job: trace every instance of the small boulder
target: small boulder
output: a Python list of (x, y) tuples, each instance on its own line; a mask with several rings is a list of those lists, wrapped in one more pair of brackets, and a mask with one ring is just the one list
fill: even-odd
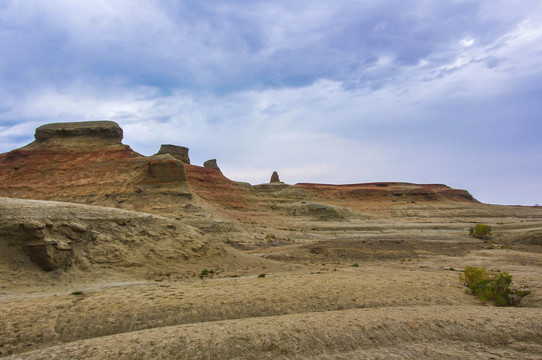
[(279, 176), (277, 172), (278, 171), (274, 171), (272, 174), (270, 181), (270, 183), (279, 183), (281, 182), (279, 178)]
[(170, 155), (186, 164), (190, 164), (190, 159), (188, 154), (189, 152), (189, 148), (184, 147), (175, 145), (161, 145), (160, 149), (156, 155), (165, 154), (170, 154)]

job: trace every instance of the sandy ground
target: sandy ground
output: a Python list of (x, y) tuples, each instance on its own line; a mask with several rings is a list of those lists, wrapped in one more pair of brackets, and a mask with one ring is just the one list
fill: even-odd
[[(267, 273), (265, 277), (254, 275), (235, 277), (196, 278), (179, 280), (107, 282), (34, 287), (32, 292), (4, 290), (0, 296), (2, 355), (16, 354), (12, 358), (46, 359), (51, 358), (176, 358), (195, 359), (224, 358), (318, 358), (324, 359), (415, 358), (431, 358), (437, 356), (447, 359), (471, 358), (536, 359), (542, 355), (542, 265), (538, 254), (518, 253), (508, 250), (481, 250), (462, 257), (427, 257), (404, 262), (368, 262), (356, 267), (346, 263), (328, 263), (300, 265), (294, 270)], [(456, 270), (468, 264), (483, 264), (508, 270), (515, 275), (516, 283), (529, 288), (532, 292), (519, 308), (501, 308), (482, 303), (465, 293)]]
[[(157, 217), (152, 222), (142, 215), (108, 209), (106, 218), (117, 223), (110, 226), (102, 222), (99, 208), (59, 204), (24, 202), (24, 213), (36, 222), (44, 212), (42, 205), (55, 215), (53, 229), (75, 216), (79, 223), (103, 231), (104, 249), (131, 246), (130, 257), (140, 259), (181, 243), (186, 260), (159, 258), (161, 266), (130, 265), (123, 260), (90, 264), (86, 270), (72, 268), (67, 271), (44, 272), (21, 255), (2, 258), (0, 292), (0, 356), (12, 359), (149, 359), (421, 359), (541, 359), (542, 353), (542, 245), (537, 245), (542, 213), (529, 209), (452, 206), (384, 209), (374, 205), (369, 219), (362, 215), (339, 221), (321, 221), (309, 217), (267, 216), (267, 221), (253, 222), (256, 215), (237, 213), (232, 230), (206, 234), (197, 230), (198, 220), (191, 217), (180, 223)], [(521, 306), (504, 308), (481, 302), (466, 293), (458, 275), (467, 264), (506, 271), (513, 275), (515, 287), (528, 289), (532, 292), (522, 300)], [(468, 237), (466, 229), (474, 221), (487, 221), (494, 225), (494, 238), (485, 241)], [(144, 243), (146, 235), (135, 241), (138, 218), (144, 219), (147, 230), (156, 233), (147, 244), (134, 248), (135, 244)], [(130, 237), (109, 236), (107, 231), (119, 231), (118, 219), (131, 219)], [(150, 226), (163, 223), (163, 228), (177, 227), (191, 236), (175, 243), (177, 233)], [(21, 213), (11, 204), (2, 214), (16, 222)], [(212, 274), (201, 276), (203, 270), (213, 270)], [(222, 244), (215, 248), (209, 238)]]

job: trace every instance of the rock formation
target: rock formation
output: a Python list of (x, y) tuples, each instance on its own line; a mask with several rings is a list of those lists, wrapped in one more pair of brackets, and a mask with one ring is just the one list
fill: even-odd
[(34, 147), (47, 148), (53, 147), (56, 148), (66, 148), (75, 147), (80, 148), (84, 147), (122, 145), (123, 131), (118, 124), (112, 121), (86, 121), (84, 122), (56, 123), (48, 124), (41, 126), (36, 129), (35, 136), (36, 141), (30, 145)]
[(174, 182), (186, 182), (186, 173), (183, 164), (177, 159), (170, 155), (162, 154), (164, 155), (156, 155), (149, 157), (149, 161), (147, 163), (147, 170), (144, 182), (149, 183), (156, 184)]
[(193, 258), (204, 246), (201, 234), (194, 227), (169, 218), (147, 214), (104, 207), (56, 202), (0, 198), (0, 211), (3, 223), (0, 227), (0, 257), (9, 251), (11, 255), (9, 259), (1, 257), (1, 261), (15, 261), (18, 267), (25, 262), (26, 258), (46, 271), (60, 270), (65, 271), (72, 266), (81, 270), (88, 270), (93, 267), (110, 266), (142, 267), (148, 265), (150, 260), (164, 264), (170, 262), (176, 263), (182, 259)]
[(90, 137), (107, 138), (116, 143), (120, 143), (123, 137), (123, 131), (118, 124), (112, 121), (89, 121), (85, 122), (54, 123), (41, 126), (36, 129), (35, 138), (38, 141), (45, 141), (57, 137), (74, 137), (79, 136)]
[[(214, 159), (205, 162), (204, 166), (189, 165), (188, 148), (172, 145), (162, 145), (159, 154), (147, 157), (135, 152), (127, 145), (121, 144), (123, 131), (116, 123), (109, 121), (88, 122), (48, 124), (36, 129), (36, 141), (26, 146), (0, 155), (0, 196), (33, 199), (66, 201), (117, 207), (131, 210), (164, 213), (177, 208), (180, 202), (190, 201), (193, 194), (210, 203), (217, 204), (229, 209), (248, 210), (256, 207), (253, 195), (262, 196), (277, 192), (298, 200), (308, 196), (324, 200), (337, 198), (355, 201), (364, 200), (411, 203), (422, 201), (457, 201), (476, 202), (468, 192), (441, 185), (423, 185), (400, 183), (382, 183), (343, 185), (301, 184), (290, 186), (281, 182), (277, 171), (273, 172), (269, 183), (252, 186), (248, 184), (240, 185), (226, 178), (220, 171)], [(40, 247), (30, 250), (51, 257), (52, 249), (49, 245)], [(57, 246), (54, 251), (60, 250), (58, 260), (66, 253)]]
[(171, 154), (158, 155), (147, 157), (137, 153), (128, 146), (122, 144), (123, 130), (113, 121), (92, 121), (88, 122), (60, 123), (43, 125), (36, 130), (35, 141), (23, 147), (4, 154), (0, 154), (0, 196), (52, 200), (73, 201), (87, 203), (98, 203), (110, 206), (117, 206), (121, 203), (131, 209), (140, 208), (132, 204), (137, 203), (142, 206), (147, 203), (146, 196), (156, 199), (159, 194), (166, 193), (189, 197), (186, 175), (183, 163)]
[(270, 183), (279, 183), (281, 182), (279, 178), (279, 176), (277, 172), (278, 171), (274, 171), (272, 174), (270, 181)]
[(220, 169), (217, 164), (217, 160), (215, 159), (212, 159), (205, 161), (203, 165), (204, 167), (214, 169), (220, 171)]
[(330, 199), (337, 198), (342, 198), (355, 199), (369, 201), (400, 201), (409, 202), (426, 201), (430, 202), (445, 201), (477, 202), (468, 191), (459, 189), (454, 189), (442, 184), (418, 184), (394, 182), (380, 182), (376, 183), (348, 184), (340, 185), (299, 183), (294, 186), (299, 189), (312, 192), (322, 198)]
[[(65, 234), (54, 237), (50, 235), (53, 226), (49, 222), (47, 225), (40, 223), (31, 221), (26, 223), (12, 224), (5, 226), (2, 230), (3, 235), (7, 235), (12, 239), (19, 239), (21, 243), (20, 245), (29, 258), (43, 269), (49, 271), (61, 268), (65, 270), (71, 265), (72, 257), (72, 249), (70, 245), (70, 240)], [(85, 229), (79, 229), (76, 224), (71, 224), (71, 226), (65, 225), (62, 230), (74, 233), (80, 233), (85, 231)]]
[(170, 154), (170, 155), (186, 164), (190, 164), (190, 161), (188, 153), (189, 153), (189, 149), (185, 147), (174, 145), (161, 145), (160, 149), (156, 155), (165, 154)]

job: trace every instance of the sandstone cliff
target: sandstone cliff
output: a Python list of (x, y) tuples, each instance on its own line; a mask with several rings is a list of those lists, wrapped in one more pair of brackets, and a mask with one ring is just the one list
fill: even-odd
[(214, 159), (205, 162), (203, 167), (189, 164), (188, 148), (174, 145), (163, 145), (157, 155), (148, 157), (138, 154), (127, 145), (122, 144), (123, 131), (116, 123), (109, 121), (47, 124), (38, 128), (35, 135), (36, 140), (27, 146), (0, 155), (0, 196), (50, 200), (59, 200), (117, 207), (133, 210), (172, 215), (184, 213), (184, 207), (194, 196), (204, 201), (198, 205), (216, 207), (227, 212), (227, 216), (239, 216), (228, 211), (255, 210), (275, 211), (279, 207), (272, 205), (276, 198), (282, 198), (280, 208), (286, 213), (308, 214), (306, 205), (300, 204), (299, 200), (309, 201), (313, 203), (309, 208), (327, 208), (325, 204), (353, 209), (359, 209), (374, 201), (380, 204), (399, 202), (405, 203), (454, 201), (469, 202), (476, 201), (467, 191), (452, 189), (444, 185), (423, 185), (400, 183), (377, 183), (344, 185), (304, 184), (288, 185), (281, 182), (277, 172), (273, 173), (270, 183), (254, 186), (244, 183), (233, 182), (223, 175)]
[(185, 147), (174, 145), (161, 145), (160, 149), (156, 155), (165, 154), (170, 154), (170, 155), (186, 164), (190, 164), (189, 151), (189, 149)]
[(204, 162), (203, 167), (204, 167), (217, 170), (220, 171), (220, 169), (217, 164), (217, 160), (215, 159), (211, 159)]
[(22, 148), (0, 155), (0, 195), (12, 197), (39, 199), (62, 200), (113, 205), (119, 201), (126, 201), (126, 197), (141, 197), (146, 193), (175, 193), (180, 195), (189, 196), (183, 163), (170, 155), (161, 155), (146, 157), (134, 152), (129, 146), (121, 144), (123, 131), (116, 123), (108, 121), (49, 124), (39, 127), (36, 131), (34, 142)]

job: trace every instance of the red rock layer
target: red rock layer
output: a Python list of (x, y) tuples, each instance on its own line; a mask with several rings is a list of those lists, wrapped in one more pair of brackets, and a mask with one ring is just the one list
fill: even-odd
[(401, 199), (413, 201), (431, 201), (446, 200), (476, 202), (472, 195), (465, 190), (453, 189), (445, 185), (439, 184), (417, 184), (390, 182), (382, 182), (378, 183), (351, 184), (343, 185), (318, 184), (302, 183), (296, 184), (295, 186), (307, 191), (309, 191), (321, 198), (328, 199), (355, 199), (368, 201), (371, 200)]
[(249, 199), (251, 195), (250, 190), (243, 187), (225, 177), (220, 171), (215, 169), (185, 164), (185, 168), (189, 185), (190, 192), (194, 193), (210, 203), (218, 204), (224, 207), (239, 210), (248, 210), (253, 208)]

